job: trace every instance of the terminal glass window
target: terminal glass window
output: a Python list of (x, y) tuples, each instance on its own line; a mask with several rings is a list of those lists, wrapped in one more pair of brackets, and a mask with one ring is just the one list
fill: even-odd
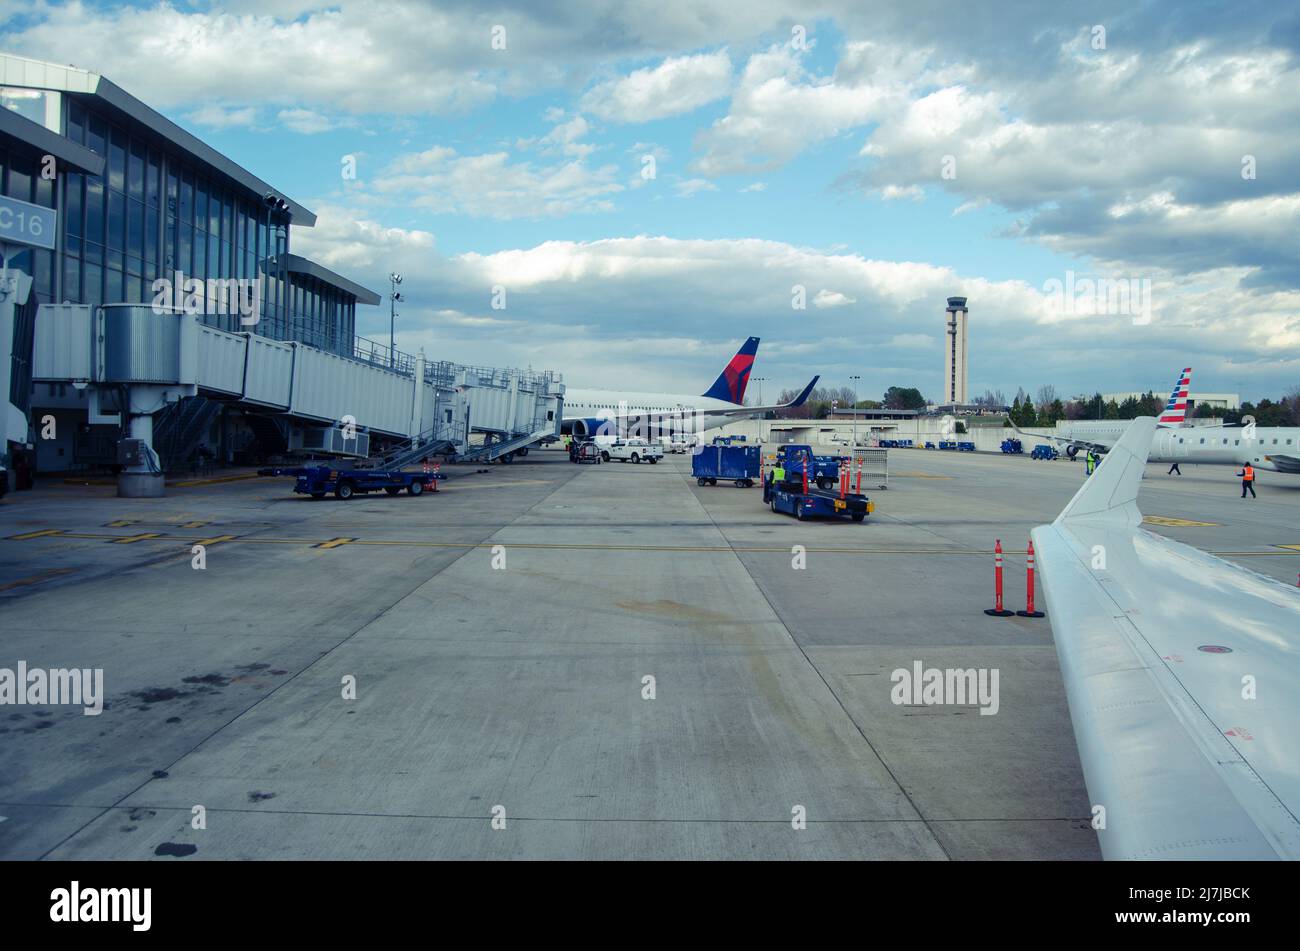
[(180, 220), (188, 224), (193, 222), (194, 190), (194, 182), (192, 173), (187, 169), (182, 172), (180, 188)]
[(87, 125), (86, 147), (102, 156), (107, 155), (108, 124), (97, 115), (91, 114)]
[(107, 169), (108, 175), (109, 187), (119, 192), (126, 192), (126, 133), (116, 127), (112, 127), (110, 133)]
[(31, 157), (17, 153), (12, 153), (8, 161), (6, 179), (4, 183), (4, 193), (7, 197), (27, 202), (32, 202), (32, 184), (35, 172), (35, 166)]
[[(62, 172), (58, 184), (41, 180), (33, 158), (21, 159), (0, 151), (0, 189), (8, 196), (59, 208), (65, 250), (60, 258), (42, 250), (33, 256), (48, 258), (47, 267), (37, 267), (38, 294), (54, 300), (54, 276), (58, 276), (58, 299), (91, 304), (152, 301), (154, 278), (180, 271), (185, 278), (261, 280), (261, 321), (254, 331), (276, 339), (296, 338), (339, 353), (352, 353), (356, 306), (350, 295), (307, 276), (278, 275), (266, 260), (290, 251), (287, 215), (269, 215), (260, 195), (235, 189), (233, 184), (171, 143), (135, 126), (118, 125), (86, 101), (63, 96), (47, 107), (41, 91), (10, 95), (0, 86), (0, 104), (41, 123), (57, 106), (66, 138), (105, 158), (103, 175)], [(227, 329), (241, 330), (238, 312), (218, 293), (202, 294), (205, 322)]]
[(47, 96), (55, 95), (44, 90), (9, 87), (0, 87), (0, 108), (5, 108), (43, 126), (45, 125)]
[(85, 112), (79, 103), (74, 100), (69, 100), (66, 118), (66, 137), (76, 144), (84, 146), (85, 126)]

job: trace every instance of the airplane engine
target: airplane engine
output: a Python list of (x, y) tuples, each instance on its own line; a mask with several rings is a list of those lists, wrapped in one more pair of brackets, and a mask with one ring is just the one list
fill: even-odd
[(568, 421), (563, 424), (562, 431), (575, 437), (582, 438), (594, 437), (598, 435), (616, 435), (616, 421), (608, 419), (592, 418), (581, 418)]

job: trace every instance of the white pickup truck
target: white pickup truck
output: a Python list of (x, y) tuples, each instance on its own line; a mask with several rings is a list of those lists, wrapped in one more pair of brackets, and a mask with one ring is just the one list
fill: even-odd
[(650, 443), (641, 439), (620, 440), (610, 444), (602, 449), (601, 457), (603, 461), (608, 462), (614, 460), (625, 462), (639, 463), (645, 461), (654, 464), (664, 457), (664, 451), (662, 446)]

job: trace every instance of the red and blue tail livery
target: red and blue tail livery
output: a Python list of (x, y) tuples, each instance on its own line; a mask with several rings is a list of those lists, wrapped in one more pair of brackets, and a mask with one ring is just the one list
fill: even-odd
[(1163, 425), (1179, 425), (1185, 421), (1188, 405), (1188, 397), (1192, 368), (1184, 368), (1163, 412), (1157, 421)]
[(703, 396), (733, 403), (738, 405), (743, 404), (744, 396), (759, 344), (759, 337), (749, 337), (716, 380)]

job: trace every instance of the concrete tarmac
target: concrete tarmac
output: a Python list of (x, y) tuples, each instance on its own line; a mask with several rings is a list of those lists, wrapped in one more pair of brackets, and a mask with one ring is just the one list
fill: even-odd
[[(574, 466), (552, 451), (482, 472), (454, 466), (438, 495), (314, 500), (293, 496), (283, 478), (170, 488), (166, 499), (117, 500), (111, 487), (48, 484), (0, 502), (0, 666), (103, 668), (107, 705), (98, 717), (73, 706), (0, 706), (0, 858), (591, 858), (1094, 859), (1098, 854), (1048, 620), (990, 618), (993, 539), (1006, 547), (1008, 606), (1024, 607), (1023, 546), (1030, 528), (1054, 517), (1082, 481), (1082, 464), (896, 449), (888, 491), (870, 489), (878, 511), (866, 522), (801, 522), (766, 510), (758, 488), (696, 487), (685, 455), (652, 465)], [(1149, 527), (1293, 584), (1300, 547), (1300, 480), (1262, 473), (1258, 501), (1241, 501), (1229, 469), (1187, 466), (1181, 479), (1150, 466), (1140, 507), (1167, 522)], [(889, 674), (919, 661), (928, 667), (997, 668), (1000, 707), (894, 705)]]

